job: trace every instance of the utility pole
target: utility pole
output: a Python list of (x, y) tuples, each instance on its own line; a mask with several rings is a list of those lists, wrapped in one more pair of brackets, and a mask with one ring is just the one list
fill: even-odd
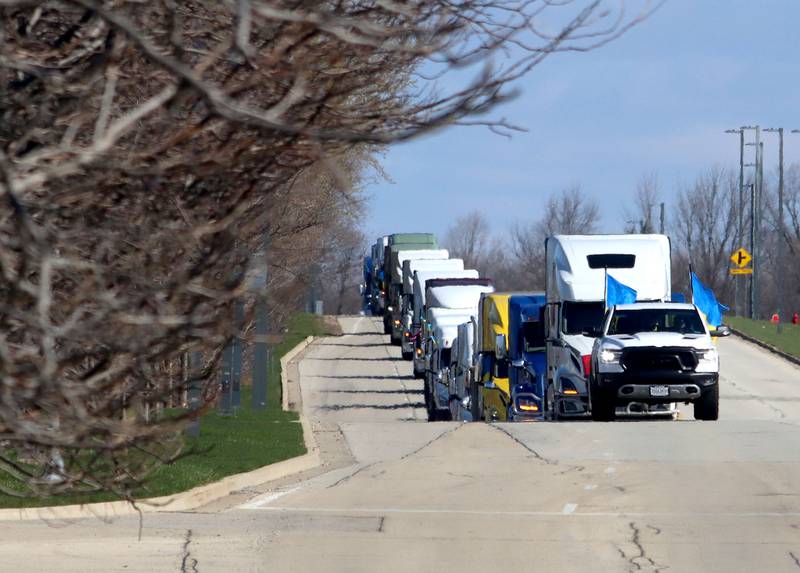
[(253, 410), (264, 410), (267, 406), (268, 371), (269, 365), (268, 330), (267, 278), (268, 280), (267, 253), (269, 233), (268, 229), (265, 233), (264, 244), (256, 256), (255, 262), (256, 268), (252, 281), (252, 288), (255, 299), (255, 326), (254, 341), (252, 346), (253, 360), (251, 406)]
[(660, 206), (660, 234), (665, 234), (665, 203), (661, 201)]
[(753, 275), (754, 319), (760, 319), (761, 281), (761, 265), (762, 238), (761, 234), (762, 228), (763, 194), (763, 179), (764, 145), (760, 138), (760, 127), (756, 131), (757, 154), (756, 193), (756, 212), (755, 235), (756, 243), (754, 248)]
[(784, 221), (784, 128), (771, 128), (764, 130), (768, 132), (777, 132), (779, 137), (779, 177), (778, 190), (779, 214), (777, 254), (777, 263), (775, 266), (775, 279), (777, 283), (777, 297), (776, 312), (779, 318), (777, 325), (777, 333), (782, 334), (782, 323), (784, 318), (782, 315), (782, 308), (785, 293), (784, 282), (778, 271), (783, 263)]
[[(746, 127), (741, 127), (743, 128), (726, 130), (726, 133), (734, 133), (739, 135), (740, 150), (739, 159), (739, 200), (737, 212), (738, 216), (737, 241), (740, 248), (744, 238), (743, 218), (744, 208), (744, 156), (745, 140), (744, 136)], [(738, 316), (744, 314), (742, 307), (740, 293), (740, 280), (738, 276), (734, 277), (735, 295), (735, 312)]]

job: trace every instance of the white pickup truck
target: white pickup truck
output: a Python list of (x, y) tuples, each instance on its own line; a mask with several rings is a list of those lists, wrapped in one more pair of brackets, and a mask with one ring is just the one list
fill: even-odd
[(607, 421), (614, 420), (617, 406), (633, 401), (646, 405), (652, 405), (676, 402), (694, 403), (694, 417), (699, 420), (717, 420), (719, 412), (719, 357), (711, 337), (729, 336), (730, 330), (723, 326), (710, 332), (697, 309), (693, 304), (673, 303), (635, 303), (614, 306), (607, 312), (602, 329), (594, 344), (591, 357), (592, 363), (589, 389), (592, 419)]

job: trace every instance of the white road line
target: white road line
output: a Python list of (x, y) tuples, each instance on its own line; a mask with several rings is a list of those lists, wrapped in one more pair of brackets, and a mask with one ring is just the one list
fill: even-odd
[(562, 510), (562, 514), (567, 515), (573, 514), (577, 508), (577, 504), (572, 503), (568, 503), (566, 504), (565, 504)]
[(795, 519), (800, 517), (800, 512), (711, 512), (699, 513), (693, 512), (675, 513), (655, 512), (651, 513), (641, 512), (586, 512), (566, 514), (562, 511), (494, 511), (416, 508), (346, 508), (316, 507), (312, 508), (267, 506), (258, 509), (265, 511), (284, 513), (311, 513), (366, 514), (426, 514), (521, 517), (635, 517), (687, 518), (694, 517), (729, 518), (786, 518)]
[(300, 486), (288, 490), (278, 491), (258, 496), (248, 502), (238, 506), (239, 509), (262, 509), (270, 503), (284, 496), (299, 490), (302, 487)]

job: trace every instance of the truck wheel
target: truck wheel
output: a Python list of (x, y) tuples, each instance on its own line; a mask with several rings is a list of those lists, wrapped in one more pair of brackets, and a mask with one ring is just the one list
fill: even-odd
[(594, 421), (614, 421), (616, 414), (616, 407), (613, 398), (605, 395), (602, 391), (598, 389), (595, 383), (590, 382), (591, 412), (591, 416)]
[(482, 386), (473, 381), (470, 385), (470, 411), (473, 422), (482, 422), (483, 420)]
[(394, 336), (390, 330), (390, 343), (395, 346), (400, 346), (401, 342), (400, 338)]
[(383, 326), (384, 334), (391, 334), (391, 327), (390, 318), (386, 315), (384, 313), (383, 320)]
[(719, 416), (719, 383), (717, 383), (697, 400), (694, 403), (694, 416), (696, 420), (717, 421)]
[(414, 352), (412, 351), (401, 351), (401, 353), (403, 360), (409, 361), (413, 359)]
[(545, 402), (544, 409), (546, 417), (551, 421), (559, 421), (559, 405), (555, 398), (554, 387), (552, 383), (549, 383), (545, 395)]

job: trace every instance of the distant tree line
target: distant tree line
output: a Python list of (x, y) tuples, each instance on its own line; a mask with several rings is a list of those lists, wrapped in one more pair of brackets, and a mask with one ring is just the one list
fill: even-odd
[[(692, 183), (672, 193), (664, 193), (655, 174), (644, 174), (621, 211), (623, 223), (618, 230), (611, 229), (606, 232), (655, 233), (660, 231), (660, 204), (665, 203), (665, 231), (671, 238), (673, 258), (673, 286), (675, 291), (687, 294), (689, 265), (733, 312), (749, 314), (749, 277), (730, 275), (731, 254), (741, 246), (751, 252), (750, 237), (751, 219), (749, 181), (745, 185), (745, 201), (740, 201), (738, 170), (712, 168), (698, 175)], [(477, 210), (462, 216), (447, 229), (443, 243), (456, 256), (464, 258), (467, 266), (480, 270), (482, 275), (494, 278), (498, 287), (504, 290), (544, 290), (544, 240), (551, 234), (590, 234), (600, 232), (599, 205), (576, 186), (550, 195), (539, 215), (534, 220), (517, 222), (506, 237), (494, 235), (485, 216)], [(800, 312), (800, 163), (787, 167), (785, 178), (784, 237), (780, 236), (777, 177), (773, 176), (765, 180), (760, 238), (761, 282), (757, 313), (761, 318), (768, 318), (780, 307), (786, 322), (794, 312)], [(778, 281), (784, 281), (784, 301), (778, 302)], [(784, 241), (783, 258), (778, 260), (778, 243)], [(741, 216), (743, 233), (738, 229)]]

